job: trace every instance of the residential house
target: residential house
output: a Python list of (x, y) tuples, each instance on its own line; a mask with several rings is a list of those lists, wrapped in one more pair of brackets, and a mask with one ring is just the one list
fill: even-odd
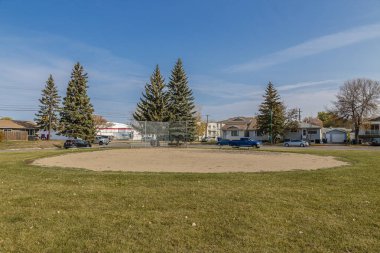
[(320, 142), (322, 139), (322, 127), (308, 123), (304, 122), (299, 122), (299, 124), (298, 129), (294, 130), (286, 131), (284, 135), (284, 140), (305, 140), (311, 142)]
[[(223, 124), (219, 122), (208, 122), (207, 125), (206, 129), (207, 133), (207, 138), (208, 137), (214, 140), (218, 140), (216, 139), (221, 136), (221, 129)], [(206, 135), (205, 136), (202, 137), (205, 137)]]
[(35, 123), (30, 121), (10, 120), (0, 120), (0, 129), (4, 134), (5, 141), (6, 140), (34, 140), (36, 139), (36, 135), (39, 129)]
[(369, 141), (373, 138), (380, 138), (380, 117), (375, 117), (365, 122), (364, 123), (359, 132), (359, 139), (361, 139), (365, 141)]
[(230, 118), (229, 119), (219, 122), (219, 123), (224, 125), (221, 129), (222, 133), (221, 134), (222, 139), (237, 140), (243, 137), (249, 137), (248, 127), (253, 118), (251, 117), (243, 117), (242, 116), (238, 117)]
[(238, 116), (240, 117), (235, 117), (219, 122), (223, 124), (221, 130), (221, 137), (224, 139), (228, 139), (232, 140), (239, 139), (243, 137), (248, 137), (255, 140), (264, 141), (269, 141), (269, 134), (263, 134), (258, 130), (257, 125), (257, 121), (255, 117), (248, 117)]
[[(263, 134), (258, 130), (257, 126), (257, 122), (255, 117), (235, 117), (222, 121), (223, 124), (221, 137), (224, 139), (228, 139), (232, 140), (239, 139), (243, 137), (249, 137), (256, 140), (265, 141), (269, 141), (269, 134)], [(300, 122), (298, 129), (291, 131), (286, 131), (284, 135), (284, 139), (299, 140), (306, 140), (312, 142), (320, 142), (322, 138), (322, 134), (321, 127), (310, 123)]]
[(218, 123), (222, 124), (221, 131), (221, 135), (222, 139), (237, 140), (244, 137), (249, 137), (256, 140), (268, 140), (268, 135), (263, 135), (258, 131), (256, 123), (256, 118), (254, 117), (246, 117), (241, 116), (237, 117), (234, 117), (220, 122)]
[(262, 141), (269, 141), (270, 137), (269, 138), (269, 134), (262, 134), (258, 128), (257, 125), (257, 119), (254, 117), (253, 117), (248, 126), (248, 134), (251, 139)]

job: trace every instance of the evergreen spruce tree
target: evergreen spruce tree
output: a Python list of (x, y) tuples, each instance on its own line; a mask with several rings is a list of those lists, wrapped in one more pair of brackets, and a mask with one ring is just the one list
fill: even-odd
[(168, 107), (167, 94), (165, 91), (165, 82), (163, 77), (160, 72), (158, 64), (150, 78), (150, 83), (145, 84), (145, 93), (142, 93), (139, 104), (138, 102), (136, 110), (133, 115), (134, 119), (138, 121), (143, 121), (164, 122), (168, 120), (168, 115), (167, 111)]
[(71, 79), (68, 84), (66, 96), (63, 100), (63, 107), (60, 114), (61, 134), (69, 137), (80, 138), (88, 141), (92, 141), (96, 134), (93, 116), (94, 109), (87, 94), (88, 85), (87, 84), (87, 73), (84, 72), (83, 65), (82, 67), (78, 61), (74, 67), (71, 75)]
[(183, 67), (182, 60), (178, 59), (171, 73), (170, 80), (168, 84), (169, 117), (173, 125), (171, 135), (178, 142), (183, 139), (191, 141), (195, 140), (196, 130), (195, 110), (194, 98), (191, 90), (188, 85), (188, 80), (185, 72)]
[(53, 78), (51, 74), (46, 82), (45, 88), (42, 91), (42, 96), (39, 100), (40, 104), (39, 107), (40, 107), (39, 111), (35, 114), (36, 118), (35, 119), (37, 126), (45, 131), (48, 131), (47, 139), (49, 139), (52, 130), (57, 130), (59, 121), (57, 113), (59, 109), (60, 101), (60, 96), (58, 95), (58, 91)]
[(265, 95), (263, 96), (264, 100), (259, 107), (259, 113), (257, 117), (257, 125), (259, 129), (263, 134), (267, 134), (271, 137), (270, 142), (275, 143), (278, 136), (282, 136), (284, 131), (284, 127), (286, 118), (285, 106), (281, 101), (278, 92), (270, 81), (267, 86)]

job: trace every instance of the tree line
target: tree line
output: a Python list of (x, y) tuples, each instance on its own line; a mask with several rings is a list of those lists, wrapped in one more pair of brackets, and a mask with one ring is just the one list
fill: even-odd
[[(178, 59), (172, 70), (167, 85), (158, 65), (157, 64), (150, 78), (150, 82), (146, 83), (140, 99), (133, 114), (135, 120), (141, 122), (168, 122), (172, 123), (170, 131), (177, 143), (185, 138), (190, 141), (195, 141), (197, 118), (200, 118), (195, 109), (194, 97), (188, 83), (188, 79), (181, 59)], [(94, 109), (87, 94), (88, 84), (88, 76), (79, 62), (74, 65), (66, 91), (66, 96), (61, 100), (52, 75), (50, 75), (42, 92), (42, 96), (39, 100), (40, 104), (35, 120), (40, 129), (48, 131), (48, 137), (53, 129), (59, 134), (91, 141), (96, 135), (96, 124), (106, 124), (106, 119), (94, 115)], [(343, 125), (354, 128), (356, 138), (358, 138), (359, 130), (367, 118), (377, 112), (380, 96), (380, 82), (369, 79), (359, 78), (346, 81), (340, 88), (332, 107), (323, 112), (319, 112), (317, 118), (305, 118), (304, 121), (318, 125), (322, 125), (326, 127)], [(259, 105), (257, 117), (258, 133), (270, 135), (270, 142), (275, 142), (283, 136), (285, 131), (297, 130), (299, 124), (299, 115), (297, 109), (287, 109), (274, 85), (269, 81), (263, 96), (263, 102)], [(173, 122), (182, 122), (186, 124), (186, 129), (179, 130), (178, 126), (173, 125)]]

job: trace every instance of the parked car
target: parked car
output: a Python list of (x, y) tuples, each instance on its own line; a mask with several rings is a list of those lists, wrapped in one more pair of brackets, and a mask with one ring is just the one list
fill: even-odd
[(203, 137), (201, 140), (201, 142), (210, 142), (212, 140), (211, 137)]
[(229, 145), (233, 147), (253, 147), (260, 148), (262, 144), (260, 141), (257, 141), (246, 137), (244, 138), (240, 138), (240, 140), (231, 140)]
[(108, 137), (104, 136), (96, 136), (94, 142), (95, 144), (104, 145), (108, 145), (110, 141)]
[(374, 138), (370, 141), (370, 145), (373, 146), (380, 146), (380, 138)]
[(91, 147), (91, 143), (87, 141), (79, 139), (75, 139), (71, 140), (66, 140), (64, 144), (64, 148), (68, 149), (69, 148), (74, 148), (87, 147)]
[(108, 139), (109, 143), (110, 142), (114, 139), (112, 137), (114, 136), (101, 135), (100, 137), (102, 137)]
[(289, 146), (298, 147), (305, 147), (309, 146), (309, 143), (307, 141), (299, 140), (288, 140), (290, 141), (285, 141), (284, 144), (285, 147), (291, 147)]
[(141, 139), (142, 142), (149, 142), (154, 141), (157, 139), (151, 136), (143, 136)]

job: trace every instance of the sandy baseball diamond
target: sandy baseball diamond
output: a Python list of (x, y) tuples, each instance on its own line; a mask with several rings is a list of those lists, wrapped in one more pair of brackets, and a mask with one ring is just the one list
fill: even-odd
[(266, 152), (248, 152), (194, 149), (176, 149), (172, 148), (158, 149), (134, 149), (112, 150), (67, 154), (59, 156), (39, 159), (34, 162), (33, 165), (78, 168), (82, 168), (97, 171), (123, 171), (146, 172), (180, 172), (211, 173), (234, 172), (254, 172), (277, 171), (308, 170), (314, 170), (324, 168), (332, 168), (347, 165), (346, 162), (339, 161), (331, 156), (320, 156), (305, 154)]

